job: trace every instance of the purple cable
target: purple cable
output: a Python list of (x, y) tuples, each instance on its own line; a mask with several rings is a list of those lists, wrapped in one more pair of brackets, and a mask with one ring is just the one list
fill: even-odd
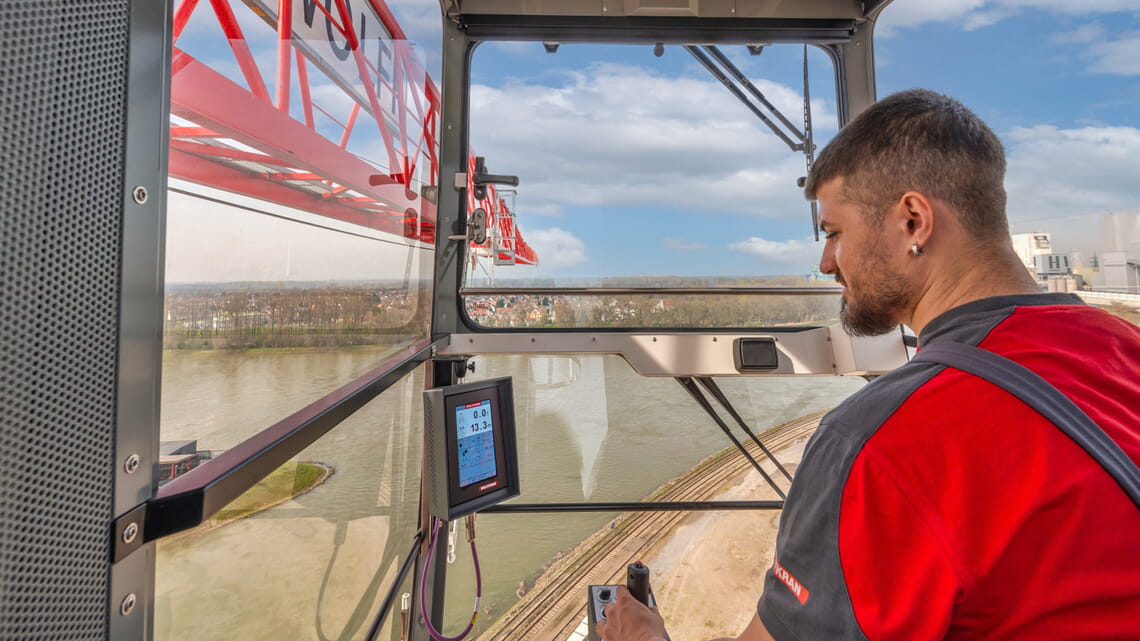
[(438, 641), (460, 641), (465, 638), (472, 629), (477, 619), (479, 603), (481, 596), (481, 572), (474, 540), (470, 541), (475, 573), (476, 587), (476, 596), (474, 612), (470, 621), (465, 629), (458, 635), (454, 637), (447, 637), (434, 628), (427, 615), (425, 605), (427, 576), (442, 520), (433, 517), (434, 525), (427, 555), (424, 563), (420, 588), (420, 606), (421, 616), (430, 635)]

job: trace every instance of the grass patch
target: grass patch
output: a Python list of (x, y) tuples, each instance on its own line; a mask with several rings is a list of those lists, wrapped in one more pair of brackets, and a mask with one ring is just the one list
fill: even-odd
[(320, 482), (325, 475), (327, 468), (316, 464), (291, 461), (280, 467), (214, 515), (213, 520), (220, 522), (227, 522), (247, 516), (304, 493)]

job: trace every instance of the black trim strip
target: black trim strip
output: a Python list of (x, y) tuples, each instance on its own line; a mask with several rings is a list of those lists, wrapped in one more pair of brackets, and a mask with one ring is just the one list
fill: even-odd
[(147, 502), (144, 533), (147, 542), (197, 526), (247, 490), (430, 358), (432, 351), (447, 342), (446, 338), (430, 343), (418, 343), (364, 375), (305, 407), (221, 454), (207, 463), (161, 487), (152, 499)]
[(627, 295), (668, 296), (839, 296), (845, 290), (841, 287), (752, 287), (726, 286), (724, 287), (479, 287), (463, 287), (458, 290), (461, 297), (474, 296), (519, 295), (540, 296), (552, 295), (567, 296), (608, 296)]
[(587, 503), (542, 503), (534, 504), (512, 503), (501, 504), (484, 509), (481, 513), (553, 513), (576, 512), (658, 512), (683, 511), (757, 510), (778, 510), (783, 508), (784, 500), (760, 500), (756, 501), (734, 500), (732, 501), (682, 501), (660, 502), (609, 502)]
[(705, 18), (642, 16), (576, 16), (464, 14), (459, 18), (468, 38), (481, 41), (497, 40), (548, 41), (563, 43), (655, 43), (672, 44), (715, 43), (719, 44), (792, 43), (832, 43), (849, 41), (856, 27), (855, 19), (721, 18)]

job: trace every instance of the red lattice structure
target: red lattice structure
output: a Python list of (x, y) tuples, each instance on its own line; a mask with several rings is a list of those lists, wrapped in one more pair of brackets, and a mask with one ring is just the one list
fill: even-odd
[[(439, 186), (438, 141), (440, 94), (388, 6), (378, 0), (236, 0), (178, 0), (175, 11), (171, 93), (170, 176), (429, 243), (435, 243), (436, 199), (432, 192)], [(210, 40), (214, 56), (223, 38), (233, 59), (204, 61), (185, 51), (187, 41)], [(534, 264), (538, 259), (513, 228), (512, 249), (525, 263)], [(369, 160), (349, 148), (353, 144), (380, 151), (381, 160)], [(486, 211), (500, 214), (506, 207), (489, 189)], [(256, 28), (241, 23), (234, 7), (253, 16)], [(199, 13), (194, 34), (186, 30), (196, 12), (212, 12), (212, 20)], [(235, 63), (241, 83), (219, 71)], [(339, 140), (329, 134), (329, 128), (340, 128)], [(274, 80), (272, 96), (265, 78)]]

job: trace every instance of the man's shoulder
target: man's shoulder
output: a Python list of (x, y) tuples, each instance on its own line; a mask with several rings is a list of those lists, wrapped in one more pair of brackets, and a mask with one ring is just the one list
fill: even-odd
[(845, 438), (855, 441), (864, 441), (869, 438), (905, 403), (909, 402), (915, 392), (937, 375), (938, 368), (919, 363), (908, 363), (879, 377), (842, 402), (826, 415), (820, 427), (836, 432)]

